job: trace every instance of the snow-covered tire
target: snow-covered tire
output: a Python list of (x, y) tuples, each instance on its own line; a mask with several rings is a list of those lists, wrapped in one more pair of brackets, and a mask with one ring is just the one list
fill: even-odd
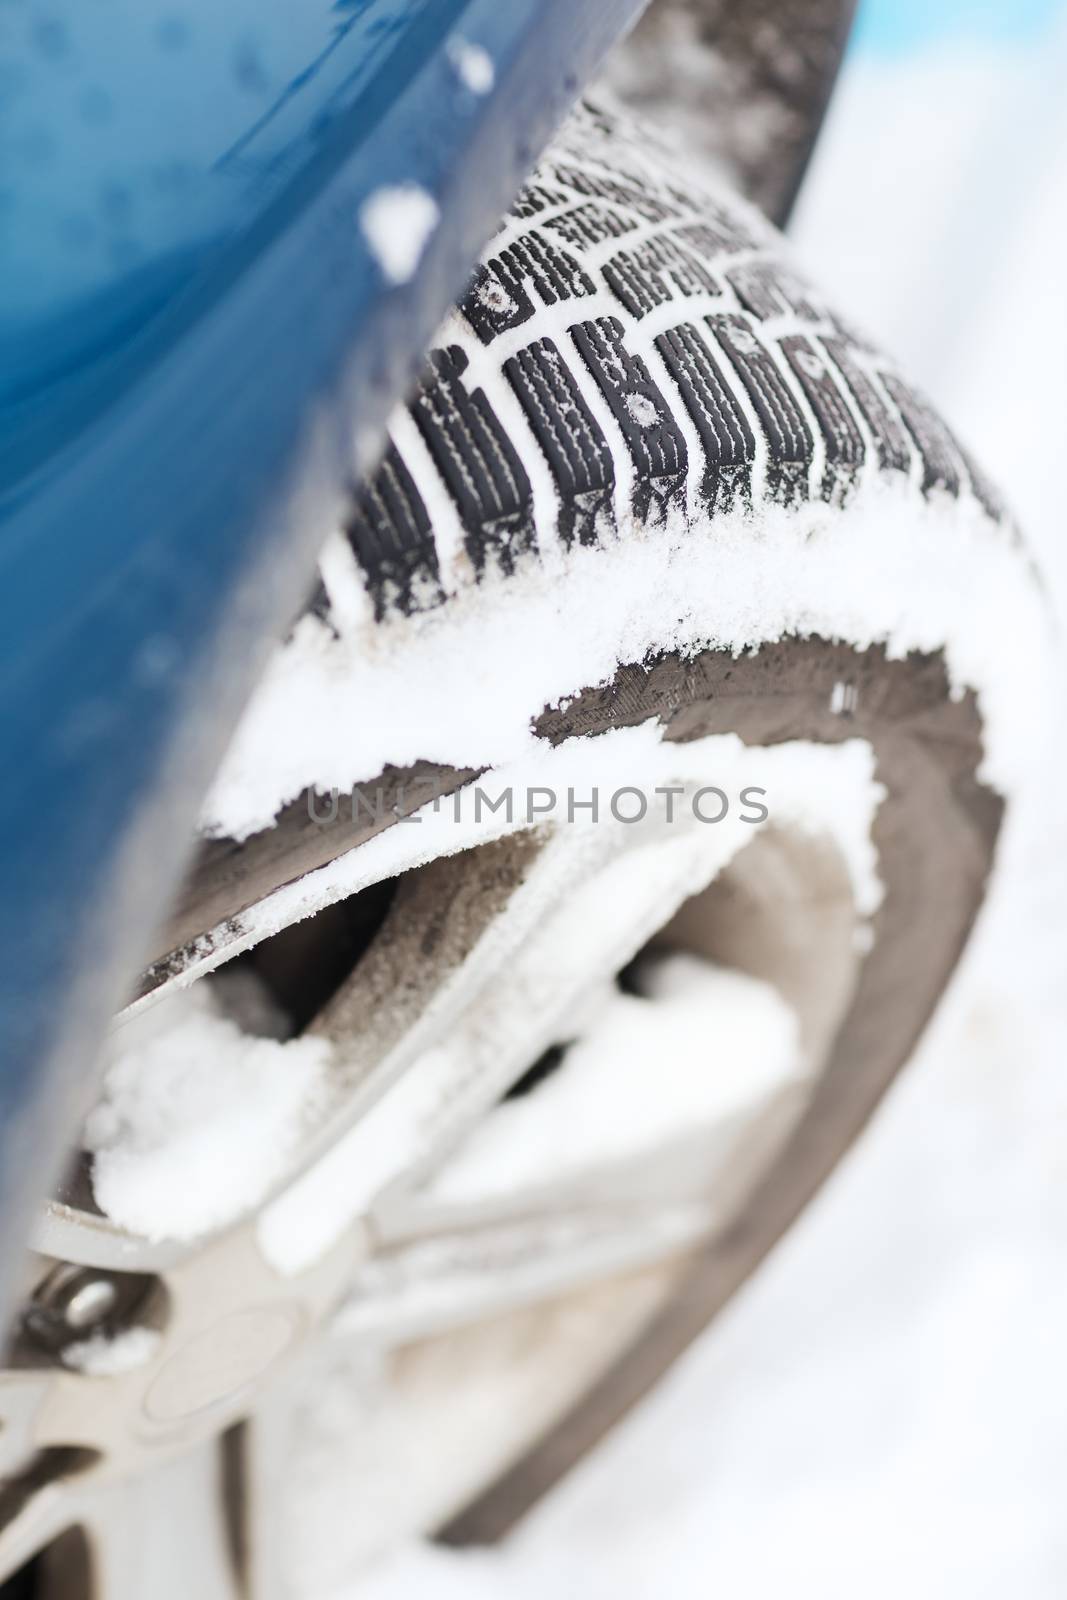
[[(446, 792), (508, 762), (507, 738), (477, 722), (498, 714), (485, 683), (516, 669), (486, 612), (538, 618), (518, 646), (544, 653), (543, 698), (522, 705), (536, 740), (555, 746), (657, 718), (668, 741), (735, 733), (748, 745), (868, 740), (885, 796), (872, 829), (885, 896), (873, 917), (871, 945), (806, 1116), (745, 1206), (696, 1258), (683, 1292), (579, 1406), (449, 1531), (457, 1539), (494, 1537), (648, 1385), (753, 1269), (840, 1157), (913, 1047), (952, 971), (983, 893), (1003, 804), (986, 759), (1000, 675), (982, 620), (993, 603), (1030, 617), (1034, 591), (996, 493), (945, 423), (895, 366), (806, 283), (763, 218), (614, 114), (587, 107), (571, 121), (490, 245), (407, 408), (395, 417), (382, 465), (355, 494), (343, 538), (328, 548), (312, 610), (281, 654), (218, 791), (215, 839), (205, 844), (148, 985), (210, 946), (244, 938), (248, 907), (373, 835), (368, 821), (309, 825), (307, 793), (356, 777), (382, 783), (399, 813), (415, 805), (404, 793), (428, 775)], [(260, 830), (240, 808), (261, 777), (279, 716), (294, 728), (285, 675), (332, 651), (350, 686), (333, 708), (395, 691), (392, 736), (355, 761), (280, 762), (275, 825)], [(450, 754), (410, 702), (438, 663), (471, 731)], [(570, 628), (591, 632), (584, 679), (548, 665)], [(393, 677), (358, 661), (365, 648), (399, 662)], [(465, 683), (444, 639), (467, 635)], [(611, 596), (628, 564), (641, 574), (617, 605)]]
[[(557, 816), (531, 829), (461, 809), (481, 787), (571, 789), (651, 792), (754, 781), (769, 813), (751, 839), (738, 839), (701, 903), (700, 952), (774, 985), (795, 1009), (813, 1070), (783, 1123), (727, 1185), (720, 1210), (680, 1252), (678, 1274), (573, 1392), (522, 1425), (472, 1478), (453, 1449), (424, 1511), (453, 1543), (496, 1538), (648, 1389), (750, 1274), (840, 1159), (913, 1049), (954, 968), (985, 890), (1004, 802), (1029, 735), (1019, 683), (1044, 626), (1030, 571), (994, 491), (939, 416), (883, 355), (824, 304), (759, 215), (611, 112), (586, 107), (564, 129), (489, 247), (408, 405), (394, 416), (380, 467), (353, 495), (346, 526), (325, 545), (316, 593), (272, 662), (208, 801), (201, 849), (140, 983), (138, 998), (182, 984), (364, 890), (373, 892), (367, 931), (351, 935), (371, 950), (358, 1016), (327, 1000), (320, 1031), (389, 1030), (451, 944), (469, 954), (483, 920), (519, 891)], [(84, 1169), (56, 1211), (54, 1254), (85, 1191)], [(388, 902), (373, 901), (374, 887), (419, 863)], [(517, 1059), (498, 1068), (497, 1095), (531, 1066)], [(493, 983), (510, 982), (520, 958), (512, 951)], [(350, 789), (374, 804), (337, 804)]]
[[(528, 583), (537, 567), (564, 586), (567, 556), (644, 546), (659, 530), (666, 553), (685, 561), (704, 557), (705, 528), (721, 528), (723, 574), (734, 581), (739, 527), (742, 565), (752, 556), (750, 617), (730, 618), (733, 653), (791, 633), (864, 643), (889, 639), (902, 596), (880, 606), (876, 590), (883, 567), (899, 583), (917, 557), (938, 582), (952, 572), (956, 596), (946, 590), (891, 646), (942, 649), (967, 583), (992, 588), (985, 568), (969, 577), (961, 536), (1024, 572), (1017, 541), (995, 489), (929, 402), (876, 346), (832, 310), (792, 264), (780, 237), (755, 210), (689, 171), (642, 126), (638, 132), (601, 109), (577, 115), (539, 168), (489, 248), (409, 404), (394, 419), (381, 465), (354, 494), (343, 540), (330, 543), (308, 615), (334, 634), (345, 634), (369, 602), (389, 648), (403, 649), (402, 616), (455, 612), (459, 627), (473, 588)], [(308, 825), (307, 792), (287, 772), (277, 785), (276, 816), (257, 794), (258, 817), (209, 806), (210, 832), (144, 981), (150, 987), (180, 966), (189, 941), (367, 834)], [(791, 530), (790, 544), (837, 535), (850, 508), (856, 509), (849, 594), (828, 592), (848, 552), (830, 555), (822, 619), (810, 594), (797, 595), (790, 617), (780, 594), (768, 597), (762, 618), (756, 533), (761, 517)], [(862, 517), (871, 502), (884, 510), (884, 543), (868, 571)], [(264, 761), (254, 786), (267, 792), (281, 761)], [(921, 544), (943, 524), (942, 551)], [(387, 786), (403, 791), (403, 774), (382, 771)], [(714, 615), (705, 626), (710, 643), (723, 620)]]

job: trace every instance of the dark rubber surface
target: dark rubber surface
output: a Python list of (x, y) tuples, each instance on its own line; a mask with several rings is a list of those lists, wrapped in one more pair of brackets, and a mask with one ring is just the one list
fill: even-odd
[[(554, 538), (590, 544), (613, 536), (623, 515), (647, 524), (686, 506), (690, 475), (698, 477), (697, 508), (714, 512), (753, 499), (757, 462), (763, 465), (758, 497), (783, 504), (847, 502), (865, 470), (912, 477), (919, 493), (974, 494), (994, 516), (1001, 514), (997, 498), (945, 424), (891, 363), (840, 320), (789, 263), (779, 237), (750, 209), (673, 167), (651, 141), (603, 112), (577, 116), (542, 163), (472, 282), (448, 331), (501, 354), (490, 383), (470, 380), (470, 357), (458, 341), (433, 350), (409, 410), (433, 467), (420, 467), (391, 442), (382, 466), (355, 498), (346, 531), (379, 610), (432, 607), (444, 599), (432, 529), (434, 497), (447, 493), (464, 527), (467, 553), (476, 573), (493, 561), (509, 572), (522, 555), (537, 550), (530, 462), (543, 457), (556, 494)], [(614, 493), (622, 451), (629, 458), (634, 484), (631, 504), (621, 508)], [(695, 428), (703, 459), (691, 461), (685, 434)]]

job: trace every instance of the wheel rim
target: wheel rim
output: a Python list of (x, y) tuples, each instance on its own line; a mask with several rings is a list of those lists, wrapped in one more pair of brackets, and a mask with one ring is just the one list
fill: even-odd
[[(98, 1594), (118, 1597), (154, 1557), (112, 1511), (122, 1484), (135, 1480), (147, 1508), (182, 1490), (219, 1595), (252, 1581), (255, 1595), (275, 1593), (287, 1560), (265, 1558), (284, 1525), (271, 1460), (307, 1409), (314, 1368), (388, 1360), (401, 1372), (392, 1389), (424, 1423), (469, 1365), (469, 1350), (504, 1328), (503, 1346), (521, 1348), (526, 1400), (463, 1474), (453, 1455), (421, 1480), (406, 1530), (450, 1519), (449, 1539), (494, 1537), (650, 1383), (737, 1283), (716, 1281), (711, 1296), (692, 1290), (726, 1241), (738, 1281), (802, 1202), (812, 1169), (784, 1183), (783, 1214), (738, 1253), (736, 1231), (751, 1196), (781, 1183), (782, 1155), (801, 1141), (836, 1069), (826, 1047), (846, 1029), (871, 966), (856, 943), (858, 916), (847, 869), (832, 841), (780, 825), (758, 833), (715, 879), (716, 851), (622, 828), (520, 831), (405, 873), (374, 939), (305, 1031), (342, 1043), (339, 1095), (259, 1206), (205, 1241), (134, 1242), (105, 1218), (60, 1202), (43, 1223), (37, 1247), (121, 1287), (136, 1273), (148, 1283), (132, 1324), (142, 1343), (127, 1371), (73, 1371), (24, 1324), (3, 1389), (9, 1493), (0, 1541), (0, 1574), (8, 1578), (40, 1548), (70, 1569), (72, 1544), (55, 1541), (71, 1526), (85, 1530)], [(599, 1156), (571, 1181), (446, 1205), (425, 1180), (560, 1034), (582, 991), (618, 972), (666, 924), (666, 936), (773, 981), (799, 1010), (809, 1072), (774, 1088), (716, 1153), (708, 1130), (611, 1163)], [(557, 1340), (538, 1381), (521, 1328), (561, 1326), (583, 1301), (599, 1304), (598, 1333), (581, 1354)], [(604, 930), (563, 985), (549, 956), (569, 918), (584, 927), (597, 910)], [(660, 850), (657, 868), (623, 920), (604, 914), (619, 902), (604, 885), (644, 851)], [(880, 1083), (853, 1088), (846, 1123), (820, 1157), (828, 1169), (876, 1098)], [(964, 923), (981, 883), (971, 872), (952, 912)], [(528, 1013), (517, 1035), (509, 1015), (525, 985)], [(375, 1538), (348, 1540), (349, 1558), (373, 1553)], [(945, 699), (942, 713), (964, 722), (971, 711)], [(917, 700), (929, 704), (922, 674), (910, 671)], [(451, 1062), (430, 1048), (442, 1037), (454, 1044)], [(311, 1329), (332, 1329), (297, 1359)], [(438, 1372), (437, 1402), (428, 1397), (427, 1370)], [(811, 683), (812, 700), (827, 705), (822, 683)]]

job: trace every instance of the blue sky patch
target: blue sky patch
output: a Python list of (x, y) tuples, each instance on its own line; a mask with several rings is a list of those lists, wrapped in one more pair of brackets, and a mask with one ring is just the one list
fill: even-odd
[(1061, 18), (1067, 17), (1066, 0), (860, 0), (852, 46), (867, 54), (897, 56), (951, 40), (974, 42), (1026, 42), (1038, 39)]

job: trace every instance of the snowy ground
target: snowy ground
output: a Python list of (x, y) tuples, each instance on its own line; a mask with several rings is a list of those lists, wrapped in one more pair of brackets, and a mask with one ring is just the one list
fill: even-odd
[[(1067, 1073), (1067, 990), (1059, 970), (1067, 942), (1067, 829), (1062, 801), (1065, 763), (1050, 749), (1047, 780), (1009, 841), (1000, 888), (953, 996), (922, 1053), (864, 1143), (764, 1271), (651, 1402), (498, 1554), (469, 1557), (412, 1550), (358, 1589), (365, 1600), (438, 1600), (580, 1594), (587, 1600), (808, 1597), (831, 1600), (884, 1597), (1058, 1600), (1067, 1585), (1067, 1392), (1060, 1353), (1067, 1348)], [(1067, 137), (1061, 108), (1067, 27), (1046, 23), (1022, 43), (931, 41), (922, 56), (881, 60), (860, 52), (845, 80), (797, 224), (798, 245), (829, 290), (907, 360), (1009, 491), (1063, 610), (1067, 584), (1059, 479), (1067, 419), (1067, 324), (1061, 304), (1067, 238)]]

